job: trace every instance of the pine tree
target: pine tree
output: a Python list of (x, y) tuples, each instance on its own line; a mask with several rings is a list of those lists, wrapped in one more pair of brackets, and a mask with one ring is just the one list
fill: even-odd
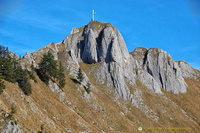
[(31, 72), (28, 72), (30, 77), (30, 79), (32, 79), (36, 84), (37, 82), (35, 75), (34, 77), (35, 68), (33, 64), (33, 63), (32, 61), (31, 68)]
[(90, 85), (91, 85), (89, 81), (88, 80), (86, 87), (86, 89), (85, 89), (88, 94), (90, 93), (91, 89), (90, 90)]
[(32, 92), (31, 86), (29, 81), (27, 71), (22, 69), (20, 65), (18, 65), (16, 71), (16, 81), (17, 81), (20, 88), (21, 88), (25, 95), (30, 95)]
[(65, 81), (64, 67), (63, 67), (61, 62), (59, 62), (59, 65), (58, 74), (59, 72), (58, 77), (59, 83), (59, 87), (62, 88), (64, 87), (66, 82)]
[(4, 83), (1, 79), (4, 77), (2, 77), (1, 68), (0, 70), (0, 94), (4, 91), (2, 90), (6, 88), (5, 87)]
[(0, 45), (0, 56), (4, 58), (8, 56), (9, 54), (8, 55), (9, 50), (8, 52), (8, 47), (3, 47), (5, 46)]
[(14, 66), (15, 64), (13, 63), (15, 63), (14, 59), (12, 59), (9, 55), (9, 53), (8, 48), (0, 45), (0, 69), (2, 76), (2, 78), (10, 82), (11, 82), (15, 83), (16, 82), (15, 79)]
[(81, 69), (79, 67), (78, 76), (77, 74), (77, 79), (78, 79), (81, 84), (84, 79), (84, 77)]
[(4, 83), (0, 78), (0, 94), (3, 93), (3, 89), (5, 89), (5, 87)]
[(3, 65), (1, 66), (2, 74), (4, 77), (4, 79), (10, 82), (16, 83), (14, 82), (16, 82), (15, 79), (14, 67), (14, 63), (12, 59), (10, 58), (6, 59), (8, 58), (4, 58), (3, 61)]
[(39, 67), (38, 74), (41, 80), (47, 84), (48, 84), (49, 79), (51, 79), (51, 77), (56, 78), (57, 78), (58, 72), (57, 66), (57, 62), (54, 60), (54, 56), (49, 52), (48, 53), (43, 55), (42, 61), (39, 63)]
[(31, 68), (32, 72), (36, 71), (35, 70), (35, 68), (32, 61)]

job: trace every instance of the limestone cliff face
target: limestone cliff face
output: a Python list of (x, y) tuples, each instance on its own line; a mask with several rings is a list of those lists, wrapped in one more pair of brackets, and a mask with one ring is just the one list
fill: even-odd
[[(82, 60), (83, 62), (88, 63), (90, 64), (104, 61), (108, 63), (112, 61), (116, 62), (121, 63), (125, 60), (129, 59), (129, 54), (125, 43), (121, 35), (117, 29), (110, 24), (108, 23), (90, 22), (88, 25), (83, 27), (79, 29), (75, 28), (76, 30), (72, 29), (71, 35), (67, 36), (67, 37), (64, 41), (64, 43), (69, 50), (72, 55), (70, 56), (75, 56), (78, 60)], [(72, 32), (75, 31), (77, 32)]]
[(86, 26), (84, 27), (79, 30), (78, 31), (76, 27), (76, 32), (74, 33), (74, 28), (72, 31), (73, 34), (69, 35), (64, 41), (66, 48), (73, 60), (78, 62), (82, 62), (90, 64), (97, 63), (101, 63), (101, 64), (98, 69), (97, 74), (97, 80), (101, 79), (101, 82), (104, 83), (105, 81), (109, 82), (108, 85), (114, 87), (117, 94), (125, 99), (129, 99), (130, 95), (129, 90), (126, 84), (125, 83), (124, 77), (127, 77), (127, 79), (133, 82), (135, 82), (135, 78), (132, 72), (133, 71), (132, 66), (130, 60), (131, 59), (129, 54), (125, 43), (121, 35), (117, 29), (110, 24), (107, 23), (91, 22)]
[(168, 54), (164, 51), (160, 49), (149, 49), (146, 54), (145, 56), (144, 63), (144, 69), (156, 80), (160, 87), (160, 88), (164, 88), (166, 91), (170, 91), (175, 93), (179, 93), (179, 92), (183, 93), (186, 92), (187, 85), (186, 84), (182, 75), (181, 70), (177, 63), (171, 58), (169, 54)]
[(177, 62), (181, 70), (182, 75), (184, 78), (193, 79), (200, 81), (200, 72), (197, 70), (196, 70), (193, 68), (187, 63), (183, 61), (179, 61)]
[(68, 35), (64, 41), (58, 44), (50, 44), (43, 48), (31, 54), (24, 55), (24, 59), (28, 62), (36, 62), (36, 66), (40, 56), (41, 59), (41, 54), (51, 50), (57, 60), (60, 51), (58, 47), (62, 46), (65, 53), (69, 55), (68, 65), (75, 64), (71, 67), (78, 69), (80, 61), (87, 64), (93, 64), (97, 63), (99, 64), (95, 71), (96, 75), (95, 80), (102, 84), (107, 83), (107, 86), (111, 88), (121, 97), (127, 100), (132, 100), (133, 96), (130, 92), (130, 88), (128, 88), (128, 84), (134, 86), (137, 80), (138, 80), (149, 89), (157, 93), (162, 94), (161, 87), (166, 91), (169, 91), (177, 94), (187, 92), (187, 85), (183, 79), (186, 78), (199, 79), (199, 75), (189, 64), (182, 62), (177, 62), (173, 60), (169, 54), (162, 50), (157, 48), (145, 49), (147, 48), (136, 48), (133, 52), (129, 53), (123, 38), (119, 31), (115, 27), (108, 23), (90, 22), (89, 24), (80, 28), (75, 28), (71, 30), (71, 35)]

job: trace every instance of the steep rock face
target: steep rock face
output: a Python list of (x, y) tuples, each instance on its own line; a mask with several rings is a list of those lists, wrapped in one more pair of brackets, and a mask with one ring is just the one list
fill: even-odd
[(64, 43), (71, 57), (77, 62), (82, 62), (86, 63), (91, 64), (99, 62), (106, 62), (98, 67), (102, 70), (101, 71), (98, 75), (97, 73), (97, 79), (101, 79), (101, 82), (105, 82), (106, 80), (111, 79), (110, 82), (114, 84), (111, 85), (115, 88), (115, 91), (117, 94), (125, 99), (129, 99), (129, 90), (125, 82), (124, 77), (133, 82), (135, 82), (135, 80), (134, 76), (132, 72), (128, 72), (128, 70), (132, 71), (133, 70), (132, 66), (130, 62), (130, 56), (127, 49), (126, 45), (121, 35), (117, 29), (111, 25), (106, 23), (92, 22), (91, 22), (81, 30), (67, 37), (64, 41)]
[(154, 78), (155, 77), (151, 77), (153, 76), (151, 75), (147, 72), (143, 70), (141, 70), (141, 69), (137, 71), (137, 76), (140, 82), (144, 85), (149, 89), (154, 91), (156, 93), (162, 94), (161, 88), (159, 84)]
[(74, 54), (71, 56), (75, 56), (79, 61), (80, 59), (84, 62), (90, 64), (103, 61), (108, 62), (114, 61), (117, 62), (122, 63), (122, 60), (128, 60), (129, 56), (129, 54), (125, 43), (121, 35), (117, 29), (110, 24), (107, 23), (91, 22), (86, 26), (83, 28), (82, 26), (80, 30), (75, 30), (80, 32), (73, 32), (74, 30), (73, 28), (72, 32), (73, 34), (69, 35), (64, 41), (64, 43), (69, 50), (71, 54)]
[(82, 58), (84, 62), (93, 63), (94, 63), (98, 62), (97, 53), (96, 44), (97, 46), (96, 42), (96, 38), (92, 29), (90, 29), (89, 32), (85, 37), (85, 46), (84, 46)]
[(175, 93), (179, 93), (179, 92), (183, 93), (186, 92), (187, 85), (186, 84), (182, 76), (181, 71), (178, 65), (175, 61), (173, 61), (169, 54), (168, 54), (164, 51), (160, 49), (155, 49), (151, 48), (153, 49), (149, 49), (145, 56), (144, 63), (144, 69), (156, 80), (160, 87), (165, 89), (166, 91), (170, 91)]
[(152, 75), (147, 72), (144, 68), (144, 62), (146, 54), (149, 51), (145, 48), (139, 47), (134, 50), (134, 51), (130, 53), (132, 56), (132, 61), (131, 61), (133, 65), (133, 68), (136, 73), (136, 76), (139, 81), (149, 89), (152, 90), (157, 93), (162, 94), (161, 89), (161, 87)]
[(187, 86), (182, 75), (181, 69), (178, 65), (178, 63), (173, 60), (169, 54), (162, 50), (157, 48), (152, 48), (148, 50), (145, 48), (138, 47), (130, 54), (132, 55), (134, 59), (133, 61), (135, 65), (135, 67), (138, 72), (138, 77), (141, 82), (148, 88), (155, 91), (156, 92), (161, 92), (160, 88), (164, 88), (167, 92), (168, 91), (175, 93), (185, 93), (187, 90)]
[(198, 80), (199, 82), (200, 78), (199, 80), (200, 74), (200, 72), (197, 70), (196, 70), (189, 65), (189, 64), (183, 61), (179, 61), (177, 62), (181, 70), (183, 78), (184, 77), (185, 78)]

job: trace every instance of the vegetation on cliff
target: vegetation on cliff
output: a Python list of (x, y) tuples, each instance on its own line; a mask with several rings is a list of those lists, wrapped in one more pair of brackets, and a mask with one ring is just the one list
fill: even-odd
[(4, 88), (5, 88), (4, 82), (1, 79), (3, 79), (13, 83), (17, 82), (19, 87), (21, 88), (25, 95), (30, 95), (32, 91), (31, 89), (31, 85), (30, 85), (28, 76), (26, 68), (24, 71), (18, 61), (14, 58), (11, 57), (9, 53), (8, 47), (0, 46), (0, 78), (0, 93), (2, 93)]
[(39, 70), (38, 68), (37, 73), (40, 78), (44, 83), (48, 85), (50, 79), (51, 80), (55, 82), (57, 81), (59, 83), (59, 87), (62, 88), (65, 86), (65, 80), (64, 69), (61, 62), (59, 63), (59, 67), (58, 69), (57, 62), (54, 58), (54, 57), (50, 51), (46, 54), (43, 54), (43, 57), (40, 63), (39, 64)]

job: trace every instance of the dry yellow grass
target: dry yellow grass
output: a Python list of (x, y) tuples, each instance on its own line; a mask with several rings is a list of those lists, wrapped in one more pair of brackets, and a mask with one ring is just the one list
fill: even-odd
[[(145, 113), (128, 102), (119, 99), (120, 104), (118, 104), (113, 100), (116, 95), (106, 91), (112, 88), (107, 88), (106, 84), (100, 84), (95, 81), (94, 74), (90, 72), (92, 68), (96, 68), (100, 64), (88, 64), (80, 63), (80, 67), (88, 76), (92, 85), (96, 87), (96, 90), (92, 90), (93, 97), (96, 97), (88, 102), (85, 99), (83, 93), (85, 92), (83, 86), (74, 82), (66, 73), (66, 85), (63, 90), (71, 104), (65, 104), (59, 100), (59, 95), (53, 92), (36, 76), (38, 83), (31, 82), (32, 88), (32, 92), (31, 96), (26, 97), (17, 85), (5, 81), (6, 88), (0, 97), (0, 109), (10, 112), (11, 104), (9, 98), (16, 102), (17, 111), (14, 115), (19, 121), (19, 123), (24, 131), (36, 132), (40, 130), (40, 127), (43, 123), (46, 131), (52, 133), (63, 132), (67, 132), (70, 128), (72, 132), (79, 132), (88, 129), (92, 132), (102, 132), (100, 131), (111, 132), (130, 133), (137, 132), (137, 127), (142, 126), (145, 128), (156, 127), (160, 127), (164, 130), (145, 130), (142, 132), (149, 133), (161, 132), (164, 133), (197, 133), (200, 129), (200, 111), (199, 113), (200, 108), (199, 104), (200, 98), (200, 83), (193, 80), (186, 80), (188, 85), (188, 93), (176, 95), (171, 93), (164, 92), (164, 95), (156, 94), (146, 88), (138, 81), (136, 86), (129, 85), (129, 89), (133, 92), (137, 89), (141, 91), (144, 104), (154, 111), (158, 115), (159, 119), (157, 122), (148, 117)], [(192, 130), (166, 130), (170, 127), (182, 128), (187, 127), (192, 128)], [(187, 114), (189, 118), (188, 118), (182, 113), (180, 109), (183, 109)], [(77, 91), (79, 87), (81, 91)], [(193, 121), (189, 120), (190, 117)]]

